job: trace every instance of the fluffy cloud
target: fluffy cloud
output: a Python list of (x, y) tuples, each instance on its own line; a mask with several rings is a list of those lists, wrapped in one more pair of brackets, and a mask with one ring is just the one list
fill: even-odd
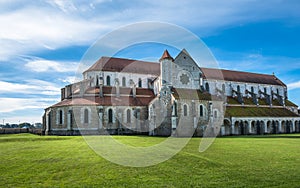
[(1, 44), (0, 49), (0, 62), (9, 59), (13, 56), (26, 54), (30, 52), (38, 51), (48, 49), (55, 49), (68, 46), (77, 45), (89, 45), (100, 36), (118, 27), (123, 25), (147, 20), (168, 22), (185, 26), (190, 26), (194, 25), (204, 33), (210, 32), (214, 29), (235, 24), (243, 24), (256, 20), (261, 20), (273, 18), (292, 17), (299, 17), (299, 12), (297, 8), (297, 2), (292, 2), (286, 3), (282, 1), (245, 1), (233, 0), (216, 2), (207, 0), (178, 2), (170, 1), (157, 2), (148, 0), (142, 1), (127, 1), (115, 2), (103, 0), (95, 0), (88, 3), (85, 1), (78, 1), (74, 2), (57, 0), (44, 2), (40, 1), (27, 2), (15, 0), (8, 3), (1, 2), (0, 27), (0, 40)]
[(5, 105), (1, 105), (0, 108), (0, 113), (4, 113), (11, 112), (19, 110), (34, 109), (46, 108), (47, 107), (51, 104), (54, 104), (52, 103), (59, 100), (57, 98), (49, 99), (33, 99), (15, 98), (0, 98), (0, 103), (3, 104), (7, 104)]
[(55, 71), (56, 72), (75, 72), (78, 68), (78, 63), (74, 62), (65, 62), (53, 61), (41, 59), (38, 59), (30, 61), (24, 65), (26, 67), (32, 71), (39, 72)]
[(59, 95), (60, 93), (60, 87), (52, 83), (40, 80), (36, 80), (32, 79), (33, 80), (26, 80), (25, 83), (13, 83), (4, 81), (0, 81), (0, 85), (1, 91), (0, 89), (0, 94), (14, 93), (15, 94), (23, 94), (42, 95)]
[(300, 81), (296, 81), (298, 82), (292, 82), (294, 83), (287, 84), (288, 89), (291, 90), (300, 88)]

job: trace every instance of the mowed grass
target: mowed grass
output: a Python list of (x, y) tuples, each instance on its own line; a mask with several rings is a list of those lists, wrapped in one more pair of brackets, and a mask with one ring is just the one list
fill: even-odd
[[(289, 187), (300, 187), (300, 135), (259, 136), (255, 137), (233, 137), (217, 138), (210, 148), (201, 154), (198, 150), (201, 138), (193, 138), (183, 150), (169, 160), (154, 166), (137, 168), (133, 167), (126, 167), (111, 163), (98, 155), (89, 147), (82, 137), (41, 136), (26, 134), (0, 135), (0, 187)], [(162, 137), (122, 136), (115, 136), (115, 138), (127, 144), (135, 146), (148, 146), (166, 139)]]

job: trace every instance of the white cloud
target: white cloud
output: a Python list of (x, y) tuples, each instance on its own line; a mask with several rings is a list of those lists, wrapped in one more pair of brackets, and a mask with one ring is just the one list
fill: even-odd
[(292, 82), (294, 83), (287, 84), (288, 89), (291, 90), (300, 88), (300, 81), (296, 81), (298, 82)]
[(72, 1), (58, 0), (49, 0), (51, 1), (46, 1), (50, 4), (57, 7), (62, 10), (62, 11), (67, 13), (68, 12), (76, 11), (77, 9), (73, 3)]
[(48, 49), (55, 49), (72, 45), (88, 44), (95, 40), (100, 33), (106, 30), (106, 25), (91, 20), (87, 20), (75, 15), (67, 15), (60, 12), (43, 7), (39, 8), (25, 7), (27, 8), (20, 9), (16, 11), (0, 14), (0, 24), (1, 28), (0, 33), (0, 39), (1, 43), (0, 50), (0, 60), (3, 61), (9, 59), (13, 56), (26, 54), (31, 52)]
[(71, 84), (75, 82), (76, 81), (76, 77), (74, 76), (67, 76), (67, 77), (63, 79), (58, 79), (61, 81), (67, 84)]
[(1, 91), (0, 89), (0, 94), (14, 93), (17, 94), (17, 93), (22, 94), (30, 94), (35, 95), (33, 94), (40, 95), (60, 95), (60, 87), (52, 83), (40, 80), (36, 80), (32, 79), (34, 80), (28, 80), (24, 82), (26, 83), (14, 83), (2, 81), (0, 81), (0, 85)]
[(68, 46), (77, 45), (85, 45), (90, 44), (101, 35), (118, 27), (127, 24), (143, 21), (159, 21), (168, 22), (184, 26), (197, 27), (204, 34), (211, 33), (214, 29), (235, 24), (244, 24), (256, 20), (261, 20), (285, 17), (299, 17), (299, 12), (296, 7), (297, 2), (269, 1), (242, 1), (236, 0), (220, 1), (216, 2), (207, 0), (178, 2), (168, 1), (159, 2), (150, 0), (130, 2), (126, 1), (116, 3), (112, 1), (96, 0), (86, 3), (86, 1), (78, 1), (74, 2), (70, 1), (54, 0), (47, 3), (40, 1), (25, 2), (19, 1), (14, 1), (7, 3), (0, 3), (1, 7), (0, 22), (0, 60), (6, 60), (16, 55), (23, 55), (31, 52), (48, 49), (55, 49)]
[(0, 98), (0, 103), (6, 105), (1, 105), (0, 108), (0, 113), (4, 113), (11, 112), (19, 110), (34, 109), (46, 108), (47, 107), (52, 103), (53, 105), (53, 102), (58, 101), (58, 99), (54, 98), (50, 100), (51, 99), (34, 99), (16, 98)]
[[(17, 124), (25, 122), (32, 123), (41, 123), (42, 121), (42, 114), (33, 115), (27, 114), (19, 114), (21, 115), (13, 116), (6, 117), (5, 116), (4, 121), (5, 119), (4, 124), (8, 123), (13, 124)], [(2, 124), (2, 120), (0, 123)]]
[(73, 62), (54, 61), (41, 59), (36, 59), (34, 60), (30, 61), (24, 65), (28, 68), (32, 71), (39, 72), (55, 71), (56, 72), (73, 72), (77, 71), (79, 63)]

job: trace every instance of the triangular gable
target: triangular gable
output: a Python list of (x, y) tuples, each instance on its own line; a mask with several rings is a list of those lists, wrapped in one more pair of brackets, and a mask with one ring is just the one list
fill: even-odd
[(194, 67), (195, 70), (199, 70), (201, 73), (200, 67), (199, 69), (198, 65), (187, 51), (186, 49), (183, 49), (176, 57), (174, 60), (174, 63), (182, 67)]

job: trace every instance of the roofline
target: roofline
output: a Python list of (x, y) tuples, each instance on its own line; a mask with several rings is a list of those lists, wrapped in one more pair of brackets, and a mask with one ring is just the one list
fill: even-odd
[(116, 57), (102, 56), (94, 63), (86, 70), (81, 74), (83, 74), (89, 71), (90, 67), (92, 66), (103, 58), (114, 59), (126, 60), (131, 61), (136, 61), (140, 62), (149, 63), (158, 64), (159, 62), (146, 61), (134, 59), (126, 58)]

